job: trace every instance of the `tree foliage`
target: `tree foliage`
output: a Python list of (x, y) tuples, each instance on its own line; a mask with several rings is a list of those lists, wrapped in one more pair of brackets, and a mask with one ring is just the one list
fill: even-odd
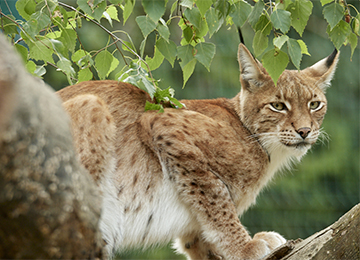
[[(211, 37), (223, 27), (228, 28), (234, 26), (240, 28), (246, 23), (250, 24), (255, 34), (252, 44), (255, 56), (260, 59), (275, 83), (290, 61), (299, 70), (303, 54), (310, 55), (306, 43), (301, 38), (313, 9), (313, 3), (309, 0), (180, 0), (176, 1), (160, 0), (142, 0), (143, 14), (134, 13), (135, 0), (77, 0), (74, 7), (57, 0), (18, 0), (15, 7), (23, 19), (18, 19), (5, 10), (0, 10), (1, 20), (1, 29), (12, 41), (24, 60), (29, 71), (40, 77), (46, 73), (46, 67), (50, 65), (66, 75), (69, 84), (94, 79), (105, 79), (122, 64), (114, 54), (120, 53), (125, 63), (120, 72), (110, 77), (133, 84), (145, 90), (160, 103), (181, 107), (174, 97), (171, 88), (160, 89), (151, 72), (159, 67), (162, 63), (168, 62), (173, 66), (178, 59), (183, 75), (183, 87), (194, 72), (196, 64), (201, 63), (208, 71), (216, 52), (216, 47), (211, 41)], [(320, 0), (324, 19), (328, 23), (327, 32), (336, 49), (340, 49), (342, 45), (350, 45), (353, 54), (360, 35), (360, 15), (357, 8), (343, 0)], [(85, 21), (94, 23), (109, 35), (108, 43), (100, 49), (94, 50), (86, 49), (77, 31)], [(131, 31), (120, 31), (112, 30), (114, 23), (132, 23), (138, 25), (143, 37), (140, 47), (134, 45)], [(144, 55), (146, 45), (154, 48), (152, 58)], [(287, 34), (292, 27), (298, 33), (298, 39), (290, 38)], [(159, 104), (147, 105), (147, 109), (159, 109)], [(181, 39), (174, 37), (181, 30)], [(117, 47), (113, 50), (109, 50), (112, 45)], [(110, 26), (104, 26), (106, 20)]]

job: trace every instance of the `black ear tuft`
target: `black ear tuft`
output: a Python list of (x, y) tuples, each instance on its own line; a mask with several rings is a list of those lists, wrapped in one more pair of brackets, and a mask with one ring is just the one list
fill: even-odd
[(240, 40), (240, 44), (241, 43), (245, 45), (244, 39), (242, 34), (241, 29), (242, 28), (238, 27), (238, 31)]
[(331, 55), (328, 56), (326, 62), (326, 66), (329, 68), (333, 63), (336, 56), (338, 52), (336, 48), (335, 48)]

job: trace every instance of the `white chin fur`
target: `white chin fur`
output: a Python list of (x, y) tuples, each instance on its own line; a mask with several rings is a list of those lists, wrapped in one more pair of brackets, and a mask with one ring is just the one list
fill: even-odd
[(293, 164), (300, 161), (301, 159), (307, 152), (312, 145), (301, 146), (295, 147), (297, 146), (287, 146), (279, 142), (275, 142), (275, 143), (264, 145), (264, 147), (267, 151), (270, 157), (269, 171), (273, 173), (278, 172), (276, 171), (290, 169)]

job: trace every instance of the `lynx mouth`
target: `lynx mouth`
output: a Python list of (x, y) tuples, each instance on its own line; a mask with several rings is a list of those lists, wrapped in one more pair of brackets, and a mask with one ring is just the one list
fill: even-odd
[(287, 143), (283, 143), (285, 146), (292, 147), (296, 149), (305, 149), (303, 148), (309, 149), (311, 146), (311, 144), (306, 142), (300, 142), (298, 143), (293, 144)]

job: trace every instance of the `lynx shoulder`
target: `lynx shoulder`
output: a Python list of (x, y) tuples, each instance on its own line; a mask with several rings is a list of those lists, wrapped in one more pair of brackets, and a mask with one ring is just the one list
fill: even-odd
[(301, 71), (285, 70), (279, 79), (276, 87), (262, 65), (254, 59), (245, 46), (240, 45), (238, 55), (241, 74), (240, 79), (242, 87), (240, 93), (232, 99), (198, 100), (183, 100), (187, 109), (166, 108), (164, 113), (144, 110), (145, 101), (152, 101), (147, 93), (129, 84), (113, 81), (103, 81), (85, 82), (65, 88), (58, 93), (64, 102), (64, 106), (72, 118), (72, 125), (77, 151), (82, 162), (101, 188), (103, 201), (100, 227), (110, 253), (132, 247), (143, 247), (175, 240), (176, 249), (191, 259), (260, 259), (286, 241), (282, 236), (274, 232), (263, 232), (250, 236), (237, 218), (255, 201), (257, 195), (278, 170), (301, 158), (317, 140), (321, 132), (321, 126), (327, 107), (325, 91), (333, 76), (338, 58), (336, 52), (312, 66)]

